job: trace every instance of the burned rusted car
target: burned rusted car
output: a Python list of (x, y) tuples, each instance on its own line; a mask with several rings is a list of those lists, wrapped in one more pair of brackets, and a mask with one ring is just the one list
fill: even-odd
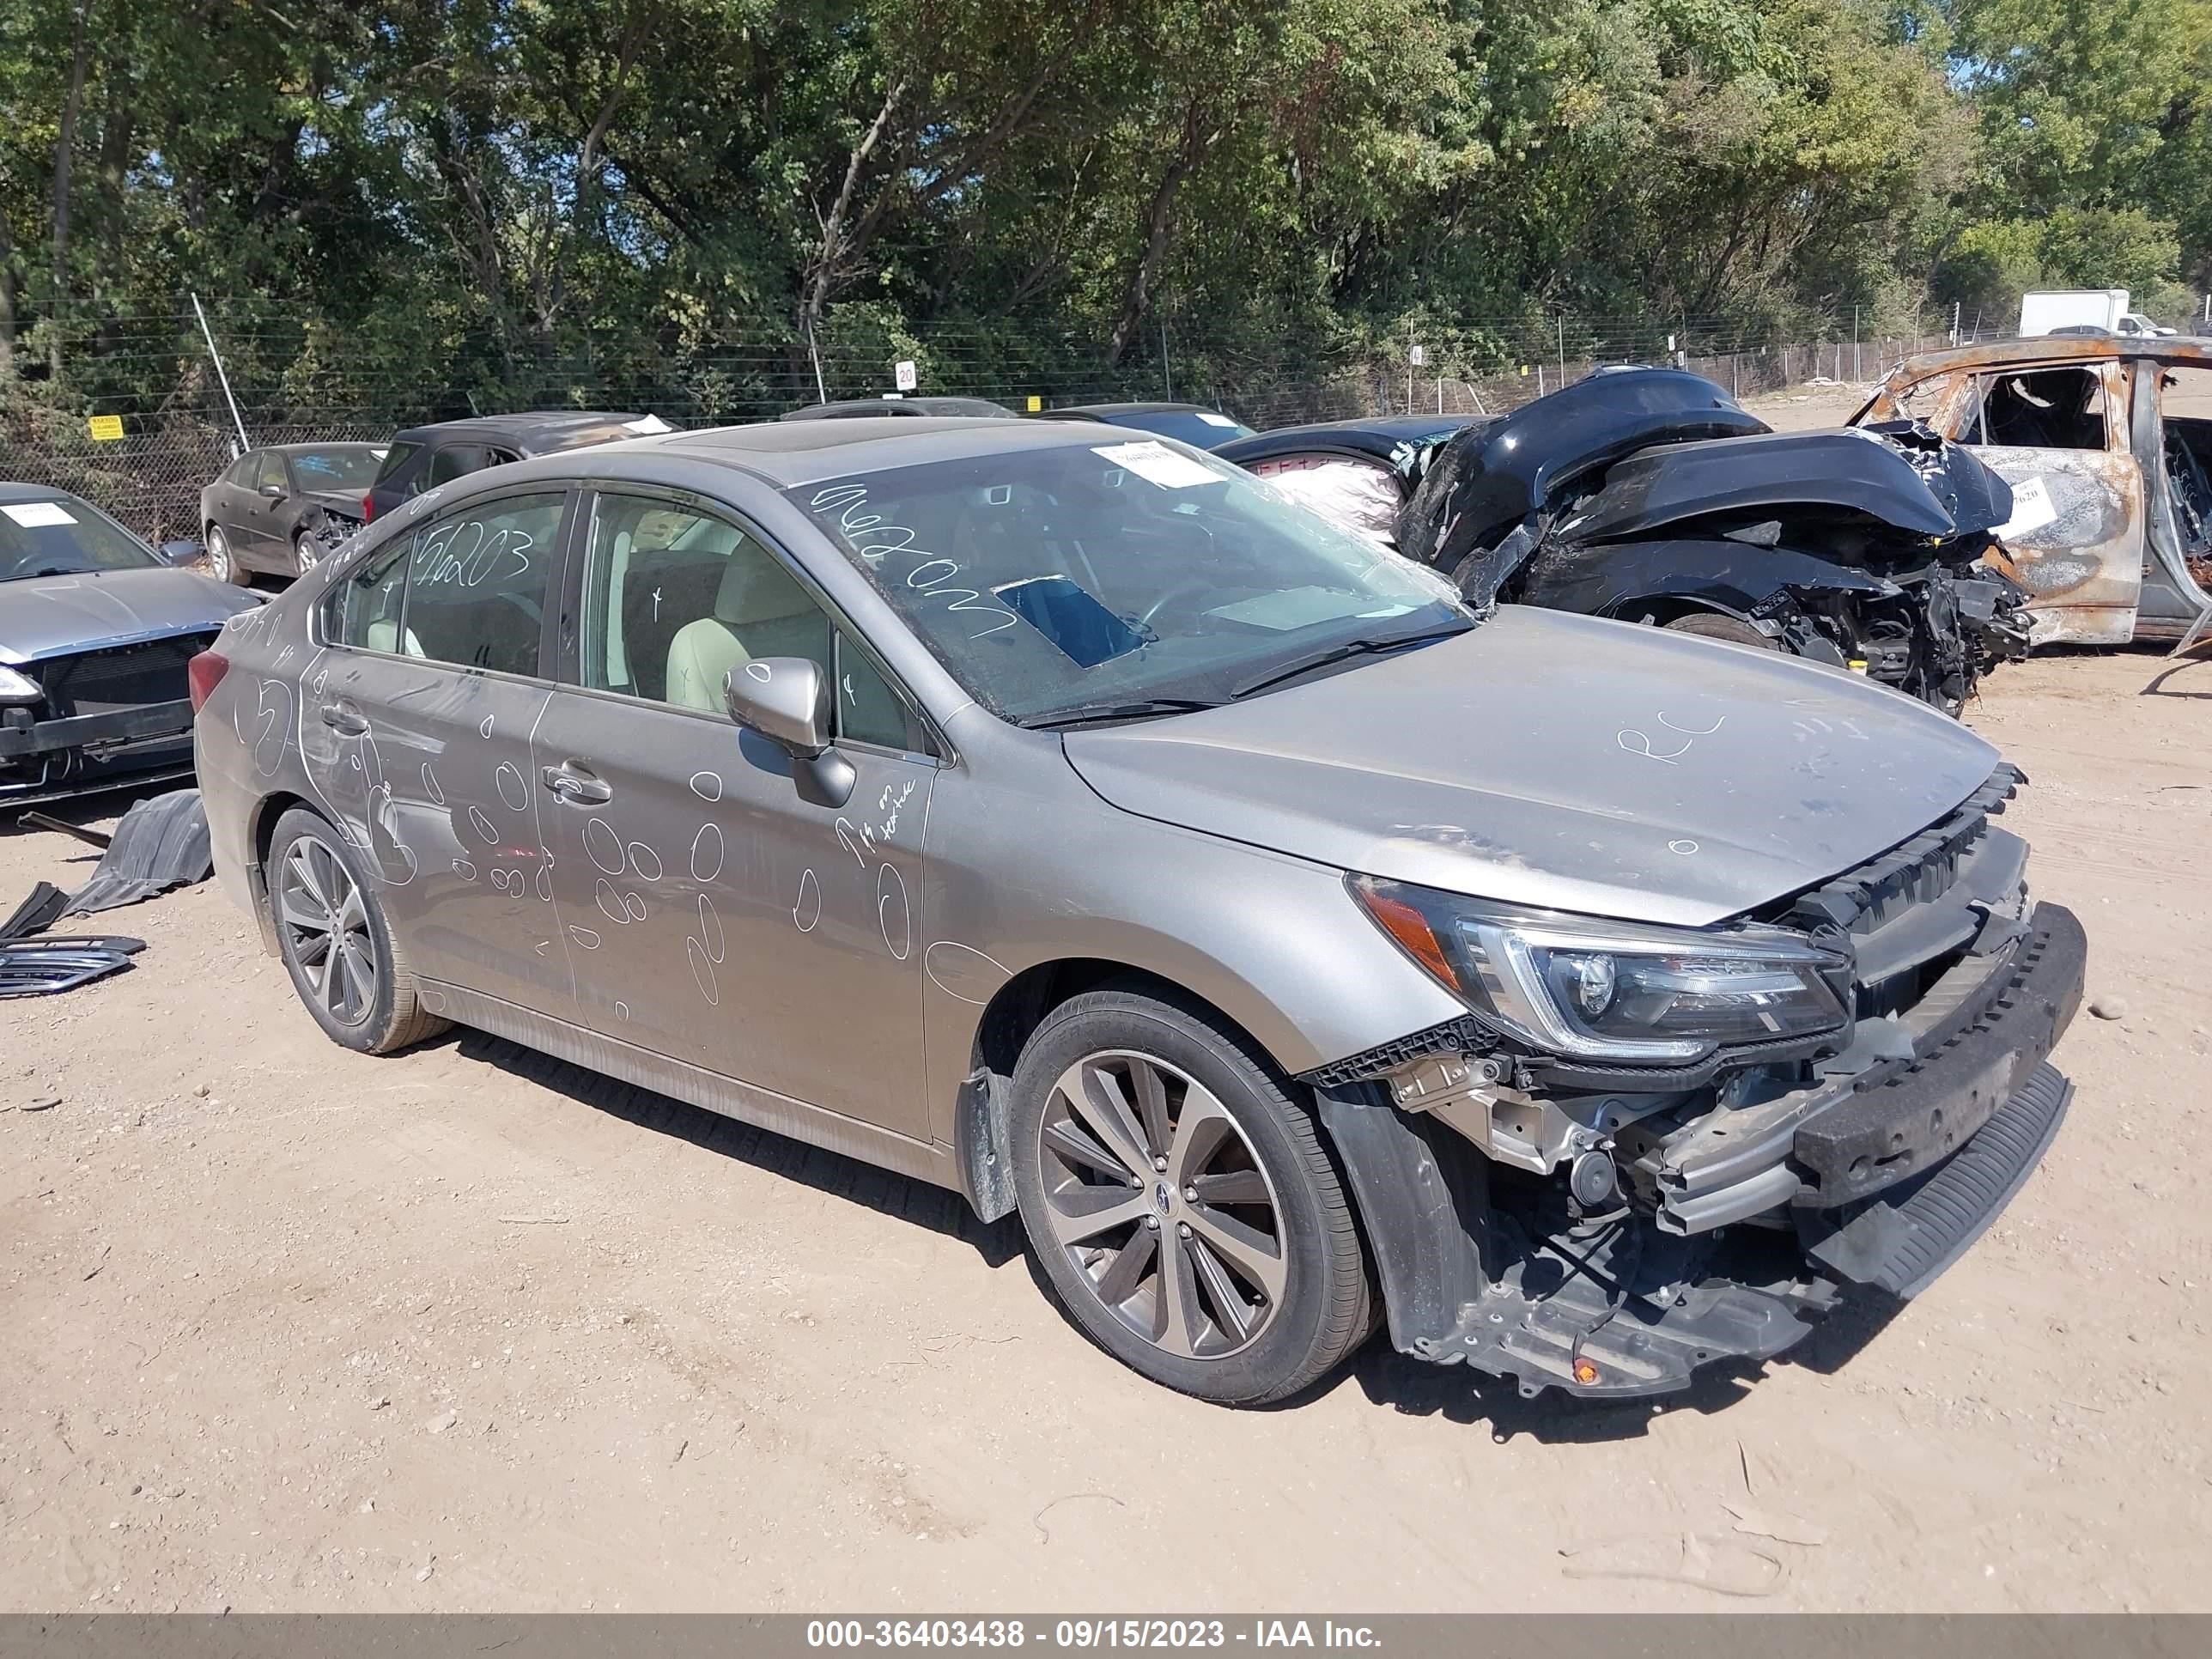
[(1476, 605), (1510, 601), (1664, 627), (1850, 669), (1954, 714), (1990, 664), (2026, 653), (2025, 590), (1982, 560), (2014, 507), (2007, 484), (1966, 449), (1911, 422), (1778, 434), (1706, 379), (1671, 368), (1606, 370), (1448, 441), (1436, 454), (1397, 522), (1399, 550), (1452, 576)]
[(2028, 616), (2035, 643), (2104, 644), (2183, 638), (2212, 619), (2212, 339), (2044, 336), (1977, 345), (1907, 360), (1853, 419), (1855, 426), (1914, 419), (1970, 453), (2012, 486), (2011, 515), (1996, 528), (1996, 562), (2029, 590)]

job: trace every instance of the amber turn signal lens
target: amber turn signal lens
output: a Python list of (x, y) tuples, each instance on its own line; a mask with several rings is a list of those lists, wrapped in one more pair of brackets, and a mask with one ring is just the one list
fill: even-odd
[(1579, 1359), (1574, 1364), (1573, 1374), (1576, 1382), (1586, 1386), (1593, 1385), (1600, 1380), (1600, 1371), (1594, 1364), (1586, 1359)]
[(1380, 927), (1419, 964), (1454, 992), (1462, 988), (1428, 920), (1419, 908), (1382, 890), (1372, 882), (1364, 878), (1352, 884), (1354, 892)]

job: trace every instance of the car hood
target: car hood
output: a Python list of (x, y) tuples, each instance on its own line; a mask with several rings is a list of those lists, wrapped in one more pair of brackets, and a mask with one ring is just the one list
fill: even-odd
[(1916, 535), (1942, 539), (1986, 530), (2010, 515), (2010, 489), (1970, 453), (1947, 444), (1925, 427), (1902, 424), (1874, 428), (1841, 428), (1743, 436), (1646, 449), (1611, 466), (1601, 489), (1553, 528), (1553, 540), (1566, 544), (1619, 541), (1695, 523), (1714, 529), (1740, 527), (1770, 520), (1864, 519)]
[(13, 663), (184, 633), (214, 630), (232, 615), (260, 603), (255, 595), (193, 572), (164, 566), (137, 569), (82, 573), (0, 581), (0, 661)]
[(1449, 440), (1431, 461), (1419, 490), (1401, 518), (1398, 541), (1406, 554), (1443, 570), (1452, 570), (1471, 550), (1491, 547), (1529, 514), (1554, 511), (1605, 470), (1630, 454), (1656, 446), (1766, 433), (1766, 424), (1736, 404), (1723, 388), (1700, 376), (1667, 368), (1601, 372)]
[(1649, 628), (1507, 605), (1471, 634), (1237, 704), (1143, 724), (1066, 733), (1067, 759), (1103, 799), (1127, 811), (1344, 868), (1504, 902), (1666, 924), (1707, 925), (1802, 890), (1874, 858), (1949, 811), (1986, 780), (1999, 759), (1992, 746), (1925, 705), (1856, 677), (1766, 653)]

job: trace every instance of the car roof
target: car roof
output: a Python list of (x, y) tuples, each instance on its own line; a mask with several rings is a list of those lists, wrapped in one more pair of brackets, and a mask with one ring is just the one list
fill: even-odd
[(359, 449), (367, 450), (388, 448), (389, 444), (366, 441), (303, 441), (257, 446), (250, 453), (276, 453), (287, 455), (305, 453), (325, 453), (335, 450)]
[(549, 449), (630, 437), (628, 423), (645, 417), (637, 415), (608, 411), (554, 410), (477, 416), (410, 428), (397, 434), (393, 442), (421, 442), (455, 437), (502, 441)]
[(1128, 429), (1096, 423), (969, 417), (905, 417), (847, 418), (795, 422), (766, 422), (635, 438), (555, 456), (536, 458), (470, 476), (464, 485), (484, 480), (486, 487), (539, 477), (623, 477), (634, 460), (654, 453), (743, 471), (773, 488), (786, 489), (863, 473), (981, 457), (1128, 442)]
[(82, 502), (84, 499), (60, 487), (23, 482), (0, 481), (0, 502), (21, 503), (29, 501), (58, 500)]
[(916, 416), (995, 418), (1012, 417), (1013, 412), (989, 400), (978, 398), (945, 395), (890, 397), (842, 400), (806, 406), (787, 411), (778, 417), (782, 422), (805, 422), (825, 419), (869, 418), (850, 411), (880, 410), (888, 411), (886, 418), (913, 418)]
[(1126, 401), (1072, 405), (1037, 411), (1042, 417), (1058, 419), (1078, 419), (1121, 415), (1188, 413), (1197, 414), (1212, 414), (1219, 412), (1206, 406), (1190, 403), (1163, 401)]
[(2039, 335), (1978, 343), (1909, 357), (1885, 379), (1885, 386), (1901, 386), (1958, 369), (2029, 368), (2147, 357), (2194, 366), (2212, 367), (2212, 338), (2183, 336), (2134, 337), (2100, 333), (2094, 335)]
[(1400, 444), (1449, 436), (1495, 417), (1417, 415), (1371, 416), (1278, 428), (1230, 441), (1218, 447), (1214, 453), (1239, 465), (1318, 448), (1352, 451), (1386, 461)]

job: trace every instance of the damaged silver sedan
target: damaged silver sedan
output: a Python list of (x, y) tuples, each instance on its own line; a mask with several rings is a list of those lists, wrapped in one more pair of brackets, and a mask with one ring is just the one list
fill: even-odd
[(1018, 1213), (1043, 1274), (1083, 1331), (1148, 1378), (1228, 1404), (1282, 1400), (1330, 1374), (1382, 1323), (1402, 1352), (1586, 1396), (1649, 1395), (1790, 1347), (1847, 1287), (1909, 1298), (1966, 1248), (2038, 1164), (2070, 1093), (2045, 1060), (2079, 1000), (2084, 942), (2071, 915), (2030, 898), (2024, 844), (1996, 822), (2020, 781), (1987, 744), (1928, 708), (1863, 681), (1668, 632), (1513, 605), (1472, 610), (1443, 579), (1333, 526), (1251, 476), (1188, 447), (1103, 426), (942, 419), (774, 424), (629, 442), (519, 463), (416, 498), (195, 662), (198, 759), (218, 872), (335, 1042), (391, 1053), (459, 1022), (965, 1194), (986, 1219)]

